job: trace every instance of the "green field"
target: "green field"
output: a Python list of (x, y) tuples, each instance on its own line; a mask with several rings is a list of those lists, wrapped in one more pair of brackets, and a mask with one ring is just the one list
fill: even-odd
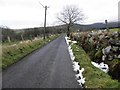
[(48, 39), (47, 37), (44, 41), (42, 38), (38, 38), (34, 40), (30, 41), (32, 40), (30, 40), (19, 42), (14, 43), (16, 42), (13, 43), (15, 44), (9, 44), (7, 43), (2, 45), (2, 62), (1, 67), (4, 69), (15, 63), (25, 56), (37, 49), (41, 47), (51, 41), (57, 37), (57, 35), (54, 35), (50, 36)]
[(120, 28), (113, 28), (115, 29), (110, 29), (111, 32), (116, 32), (114, 31), (120, 32)]

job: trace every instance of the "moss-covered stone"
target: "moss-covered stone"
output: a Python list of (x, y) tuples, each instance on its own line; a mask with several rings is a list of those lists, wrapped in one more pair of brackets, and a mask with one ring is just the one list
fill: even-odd
[(109, 72), (108, 72), (114, 79), (118, 79), (120, 82), (120, 72), (119, 74), (120, 70), (120, 60), (116, 59), (114, 59), (111, 61), (106, 60), (105, 63), (109, 65)]
[(95, 54), (95, 59), (101, 59), (101, 58), (103, 54), (102, 55), (102, 50), (98, 49), (98, 50)]

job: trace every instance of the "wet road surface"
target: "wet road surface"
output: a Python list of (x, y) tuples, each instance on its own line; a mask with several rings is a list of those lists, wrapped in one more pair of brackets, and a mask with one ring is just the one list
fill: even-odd
[(69, 54), (68, 52), (67, 45), (64, 38), (65, 36), (63, 33), (62, 35), (53, 41), (46, 45), (40, 49), (39, 49), (27, 56), (17, 63), (13, 65), (7, 69), (3, 71), (3, 80), (2, 85), (3, 83), (3, 88), (80, 88), (80, 87), (75, 79), (75, 74), (73, 71), (72, 64), (72, 60), (71, 62)]

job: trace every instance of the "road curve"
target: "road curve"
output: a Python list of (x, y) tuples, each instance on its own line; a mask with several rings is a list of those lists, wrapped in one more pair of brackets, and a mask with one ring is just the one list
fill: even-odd
[(65, 36), (63, 33), (62, 35), (53, 41), (43, 47), (44, 48), (39, 49), (27, 56), (17, 63), (13, 65), (7, 69), (3, 71), (2, 75), (2, 84), (3, 88), (80, 88), (80, 87), (75, 79), (75, 74), (73, 71), (72, 66), (72, 62), (70, 59), (69, 53), (68, 52), (67, 45), (64, 38)]

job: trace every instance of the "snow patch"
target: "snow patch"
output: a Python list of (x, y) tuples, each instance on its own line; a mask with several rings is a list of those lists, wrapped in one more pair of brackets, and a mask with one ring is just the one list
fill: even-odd
[(109, 69), (108, 65), (106, 64), (103, 63), (105, 62), (101, 62), (100, 64), (93, 62), (91, 62), (92, 64), (93, 65), (101, 70), (106, 73), (108, 73)]
[[(67, 40), (70, 38), (66, 37), (65, 38), (66, 42), (68, 46), (68, 51), (70, 55), (70, 57), (72, 61), (73, 66), (73, 70), (76, 74), (75, 77), (77, 81), (81, 87), (84, 85), (85, 81), (85, 79), (82, 74), (84, 70), (84, 69), (83, 67), (80, 71), (80, 67), (79, 62), (77, 62), (75, 61), (75, 57), (71, 48), (72, 43), (73, 44), (77, 43), (77, 41), (75, 41)], [(69, 44), (71, 41), (71, 45), (70, 45)], [(79, 51), (78, 47), (77, 50)]]
[(73, 44), (77, 43), (77, 41), (72, 41)]
[(76, 81), (78, 82), (80, 86), (84, 85), (85, 81), (85, 78), (83, 78)]

